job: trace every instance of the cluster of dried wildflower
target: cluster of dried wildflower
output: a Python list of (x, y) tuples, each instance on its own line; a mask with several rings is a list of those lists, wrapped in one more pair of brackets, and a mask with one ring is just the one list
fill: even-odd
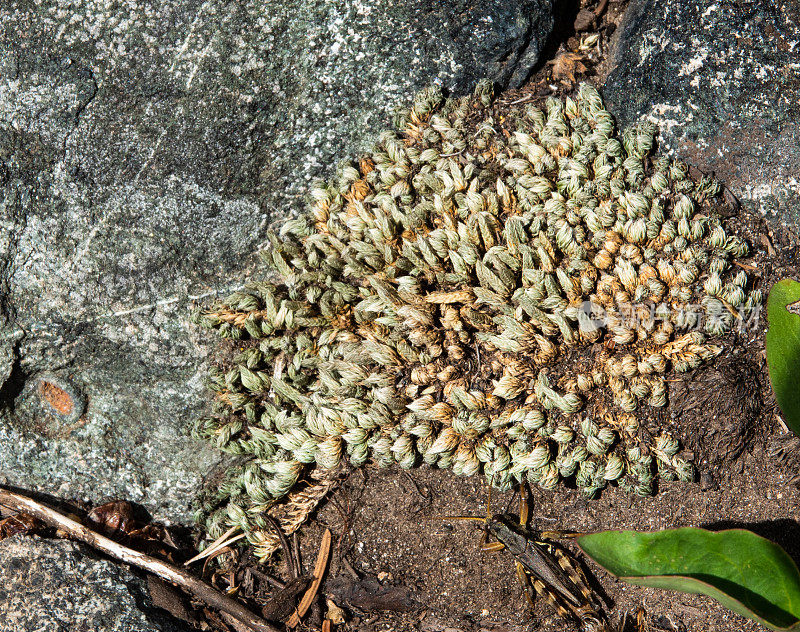
[(241, 351), (231, 365), (211, 373), (217, 408), (198, 424), (199, 433), (226, 451), (253, 457), (220, 488), (217, 507), (205, 524), (213, 537), (232, 525), (241, 527), (256, 546), (268, 528), (259, 515), (292, 488), (308, 465), (333, 468), (343, 461), (410, 467), (423, 462), (467, 475), (480, 473), (501, 489), (523, 479), (549, 489), (566, 477), (590, 495), (612, 482), (638, 494), (650, 494), (656, 476), (689, 481), (694, 472), (671, 435), (640, 433), (637, 407), (666, 405), (665, 374), (690, 370), (721, 352), (707, 337), (723, 333), (758, 307), (762, 297), (746, 290), (747, 276), (729, 264), (748, 250), (742, 239), (728, 235), (711, 209), (720, 186), (708, 177), (694, 182), (683, 163), (651, 157), (654, 130), (642, 124), (619, 137), (596, 89), (583, 84), (574, 98), (547, 100), (544, 111), (531, 105), (507, 113), (501, 124), (491, 116), (492, 87), (482, 83), (472, 97), (445, 101), (437, 89), (426, 90), (397, 119), (397, 131), (384, 131), (374, 151), (356, 164), (341, 167), (333, 183), (314, 187), (310, 214), (284, 222), (266, 255), (274, 277), (226, 299), (201, 316), (201, 322), (240, 342)]

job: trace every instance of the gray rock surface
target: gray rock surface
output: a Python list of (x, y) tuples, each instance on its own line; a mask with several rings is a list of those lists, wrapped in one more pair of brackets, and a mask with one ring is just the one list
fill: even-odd
[[(204, 362), (216, 340), (189, 325), (191, 309), (239, 286), (249, 276), (269, 223), (300, 208), (300, 193), (312, 177), (329, 174), (332, 163), (367, 146), (395, 106), (407, 103), (416, 91), (435, 80), (460, 93), (487, 74), (506, 84), (518, 85), (534, 65), (553, 24), (551, 0), (417, 0), (399, 3), (376, 0), (285, 0), (228, 2), (224, 0), (124, 0), (110, 4), (96, 0), (73, 2), (12, 0), (0, 4), (0, 385), (0, 471), (11, 483), (96, 502), (112, 495), (143, 503), (159, 520), (188, 521), (190, 505), (201, 480), (220, 457), (187, 438), (186, 428), (205, 406)], [(40, 389), (42, 375), (50, 375), (69, 390), (87, 402), (85, 415), (67, 399), (68, 414), (60, 414)]]
[(800, 236), (800, 35), (800, 7), (795, 1), (775, 0), (759, 2), (656, 0), (631, 0), (617, 37), (613, 65), (603, 92), (610, 109), (624, 126), (643, 117), (659, 123), (661, 145), (707, 172), (714, 171), (744, 204), (762, 211), (774, 225), (781, 224)]
[(113, 562), (96, 558), (85, 548), (72, 542), (45, 540), (29, 536), (14, 536), (0, 542), (0, 632), (177, 632), (188, 632), (189, 628), (155, 607), (150, 600), (145, 582), (125, 567)]

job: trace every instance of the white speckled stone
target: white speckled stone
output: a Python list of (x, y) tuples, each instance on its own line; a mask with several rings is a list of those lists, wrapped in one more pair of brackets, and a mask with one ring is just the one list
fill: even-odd
[(16, 536), (0, 541), (0, 632), (188, 632), (189, 628), (155, 607), (150, 600), (145, 581), (135, 575), (125, 566), (97, 557), (83, 546), (65, 540), (48, 540), (27, 536)]
[(613, 54), (613, 66), (603, 91), (609, 108), (624, 126), (642, 118), (658, 122), (660, 145), (706, 172), (714, 172), (745, 205), (762, 212), (773, 225), (785, 225), (800, 239), (800, 110), (797, 106), (800, 94), (800, 10), (795, 2), (780, 0), (741, 3), (713, 0), (686, 2), (679, 0), (632, 0), (625, 14)]

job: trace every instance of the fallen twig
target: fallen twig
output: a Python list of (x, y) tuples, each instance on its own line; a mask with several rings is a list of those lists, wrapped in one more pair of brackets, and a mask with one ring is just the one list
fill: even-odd
[(264, 514), (264, 517), (270, 524), (279, 536), (286, 563), (291, 579), (297, 579), (301, 573), (301, 569), (297, 563), (291, 547), (277, 520), (268, 514)]
[(314, 578), (312, 583), (301, 600), (295, 612), (286, 624), (288, 627), (293, 628), (299, 625), (301, 617), (305, 614), (312, 603), (320, 587), (328, 561), (331, 545), (332, 535), (330, 529), (326, 529), (324, 534), (322, 540), (314, 571)]
[(210, 606), (230, 615), (257, 632), (279, 632), (279, 630), (251, 612), (247, 608), (184, 571), (155, 558), (121, 545), (54, 510), (30, 498), (0, 488), (0, 504), (20, 512), (28, 514), (107, 554), (122, 561), (147, 571), (174, 584)]

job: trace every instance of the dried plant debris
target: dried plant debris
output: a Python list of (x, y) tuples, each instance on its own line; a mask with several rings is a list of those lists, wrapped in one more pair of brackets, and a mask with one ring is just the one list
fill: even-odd
[(734, 467), (740, 471), (744, 466), (744, 460), (740, 459), (741, 454), (758, 443), (763, 429), (762, 416), (763, 404), (761, 394), (760, 367), (749, 354), (730, 354), (722, 357), (711, 366), (693, 376), (692, 380), (671, 382), (668, 392), (670, 404), (680, 416), (686, 435), (682, 439), (685, 446), (703, 460), (702, 469), (716, 473)]
[(256, 546), (269, 528), (259, 515), (291, 490), (307, 467), (333, 468), (343, 462), (410, 468), (423, 462), (466, 475), (481, 474), (502, 489), (524, 480), (548, 489), (566, 479), (591, 496), (611, 482), (639, 495), (651, 494), (657, 478), (692, 480), (694, 467), (680, 456), (678, 440), (666, 432), (649, 433), (642, 423), (667, 404), (666, 378), (712, 360), (723, 348), (713, 340), (747, 321), (761, 307), (760, 291), (748, 291), (748, 277), (731, 262), (747, 253), (746, 242), (725, 230), (716, 212), (721, 186), (711, 178), (692, 179), (686, 164), (653, 155), (654, 127), (644, 124), (619, 134), (596, 89), (584, 84), (566, 101), (549, 98), (541, 109), (527, 103), (498, 116), (490, 83), (481, 83), (472, 97), (445, 100), (437, 88), (426, 89), (396, 120), (397, 131), (385, 131), (371, 154), (341, 168), (333, 182), (314, 186), (309, 214), (284, 222), (264, 257), (274, 276), (226, 299), (200, 315), (201, 323), (236, 341), (238, 356), (210, 373), (210, 386), (216, 395), (213, 412), (198, 423), (198, 433), (225, 451), (253, 457), (220, 487), (214, 503), (205, 504), (205, 527), (213, 539), (232, 526), (241, 527)]

